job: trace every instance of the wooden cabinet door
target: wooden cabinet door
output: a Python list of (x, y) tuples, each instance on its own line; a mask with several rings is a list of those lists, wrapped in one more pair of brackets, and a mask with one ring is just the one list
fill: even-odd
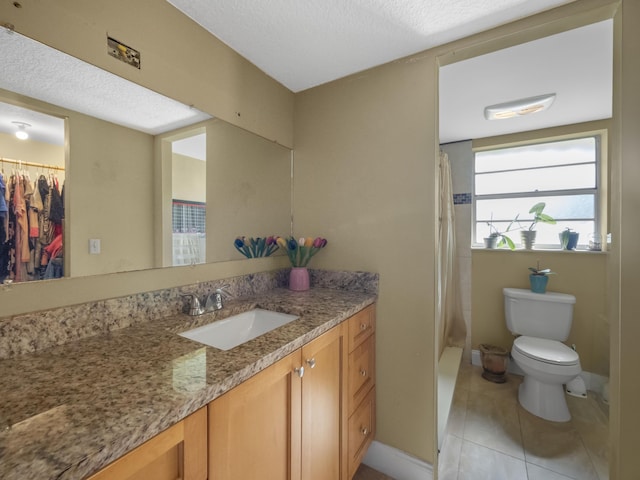
[(109, 465), (92, 476), (87, 480), (207, 480), (207, 408), (204, 407), (143, 444)]
[(299, 349), (231, 390), (209, 404), (209, 480), (267, 479), (298, 480), (300, 476), (300, 458), (301, 416), (300, 405), (301, 379), (295, 371), (301, 364)]
[(302, 347), (302, 363), (305, 368), (302, 384), (302, 480), (338, 480), (343, 477), (341, 473), (343, 459), (341, 453), (343, 398), (343, 369), (342, 356), (343, 344), (342, 325), (334, 328)]

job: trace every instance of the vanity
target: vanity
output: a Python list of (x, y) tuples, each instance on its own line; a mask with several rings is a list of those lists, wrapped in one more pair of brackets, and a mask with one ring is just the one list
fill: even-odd
[[(0, 382), (4, 402), (0, 408), (0, 477), (7, 480), (28, 478), (93, 479), (179, 479), (188, 480), (258, 478), (351, 479), (375, 434), (375, 291), (332, 287), (320, 278), (308, 292), (292, 292), (280, 285), (230, 300), (221, 311), (194, 317), (178, 312), (149, 321), (131, 321), (132, 325), (38, 351), (0, 360)], [(229, 350), (219, 350), (182, 337), (178, 333), (255, 308), (297, 315), (298, 319)], [(159, 295), (179, 299), (185, 289)], [(151, 304), (155, 297), (150, 294), (145, 299)], [(138, 316), (145, 311), (138, 302)], [(92, 308), (86, 307), (85, 313), (92, 316)]]

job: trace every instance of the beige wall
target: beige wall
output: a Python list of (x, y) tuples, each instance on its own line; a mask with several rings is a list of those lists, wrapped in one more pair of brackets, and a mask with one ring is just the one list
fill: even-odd
[(640, 41), (640, 2), (633, 0), (624, 0), (616, 18), (615, 28), (614, 85), (614, 116), (615, 120), (614, 155), (617, 161), (612, 172), (612, 195), (616, 200), (612, 209), (612, 221), (613, 245), (611, 256), (609, 303), (611, 307), (612, 328), (611, 333), (611, 399), (610, 422), (612, 435), (611, 464), (611, 479), (636, 479), (640, 470), (640, 457), (637, 450), (637, 433), (640, 429), (640, 412), (638, 405), (640, 390), (637, 367), (640, 363), (640, 349), (637, 344), (640, 337), (640, 324), (638, 317), (640, 310), (640, 297), (638, 290), (640, 283), (640, 243), (637, 238), (640, 233), (640, 219), (638, 212), (640, 205), (640, 92), (640, 57), (637, 52)]
[[(1, 161), (2, 158), (7, 158), (36, 163), (61, 167), (65, 168), (65, 150), (64, 146), (40, 142), (29, 139), (27, 140), (19, 140), (13, 135), (0, 133), (0, 166), (7, 173), (9, 173), (15, 164)], [(47, 171), (40, 168), (34, 167), (25, 167), (32, 179), (38, 178), (34, 175)], [(55, 171), (62, 182), (64, 178), (64, 171)]]
[(178, 154), (173, 154), (172, 169), (172, 198), (175, 199), (206, 203), (206, 170), (207, 162), (194, 158)]
[[(538, 261), (543, 268), (551, 268), (556, 274), (549, 277), (547, 290), (575, 295), (576, 299), (572, 329), (566, 344), (575, 344), (579, 353), (583, 370), (608, 375), (608, 346), (606, 289), (607, 285), (607, 253), (547, 251), (472, 250), (472, 348), (477, 349), (480, 343), (490, 343), (510, 350), (513, 339), (505, 324), (502, 287), (529, 288), (529, 266), (535, 267)], [(603, 329), (607, 335), (602, 337)]]
[(207, 261), (212, 262), (229, 260), (242, 257), (232, 244), (238, 236), (255, 237), (267, 237), (271, 235), (288, 236), (291, 229), (291, 151), (288, 149), (229, 124), (218, 120), (207, 121), (207, 195), (209, 199), (207, 211)]
[(312, 265), (321, 268), (375, 271), (380, 274), (376, 347), (378, 440), (430, 462), (435, 461), (434, 320), (435, 173), (436, 131), (436, 78), (435, 55), (427, 53), (411, 61), (400, 61), (296, 95), (295, 111), (294, 224), (296, 236), (323, 236), (329, 240), (328, 247), (313, 259)]
[(324, 235), (331, 241), (326, 251), (313, 260), (319, 267), (374, 270), (380, 273), (377, 350), (378, 382), (378, 440), (430, 462), (435, 462), (435, 408), (434, 376), (436, 361), (434, 308), (435, 190), (437, 142), (437, 65), (459, 60), (610, 17), (615, 7), (602, 1), (585, 0), (517, 22), (295, 95), (295, 138), (294, 221), (296, 235)]
[[(65, 190), (65, 201), (67, 205), (65, 223), (68, 257), (70, 264), (68, 274), (73, 277), (154, 268), (153, 235), (153, 136), (73, 112), (68, 112), (69, 148), (68, 184)], [(101, 239), (101, 253), (97, 255), (88, 254), (88, 239)]]

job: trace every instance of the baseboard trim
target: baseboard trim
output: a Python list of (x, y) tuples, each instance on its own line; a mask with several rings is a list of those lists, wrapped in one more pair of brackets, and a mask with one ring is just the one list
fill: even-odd
[[(585, 383), (586, 389), (600, 395), (604, 395), (605, 385), (609, 382), (609, 378), (598, 374), (586, 371), (582, 371), (580, 374)], [(513, 360), (510, 360), (507, 373), (524, 376), (524, 373)], [(478, 366), (482, 366), (480, 351), (478, 350), (472, 350), (472, 364)], [(607, 398), (608, 400), (608, 393)]]
[(373, 441), (364, 458), (363, 463), (372, 468), (389, 476), (399, 480), (433, 480), (433, 468), (431, 464), (410, 455), (402, 451), (384, 444), (377, 441)]

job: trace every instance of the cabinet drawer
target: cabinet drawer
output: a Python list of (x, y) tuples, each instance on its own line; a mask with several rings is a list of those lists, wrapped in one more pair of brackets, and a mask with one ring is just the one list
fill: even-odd
[(360, 464), (369, 446), (374, 439), (375, 431), (375, 387), (369, 391), (364, 401), (358, 406), (356, 410), (350, 418), (348, 424), (348, 478), (352, 478)]
[(375, 306), (371, 305), (351, 317), (348, 321), (348, 351), (351, 352), (359, 345), (375, 332)]
[(375, 383), (375, 336), (373, 335), (368, 337), (365, 341), (349, 354), (348, 361), (349, 362), (348, 369), (349, 373), (348, 384), (348, 409), (349, 415), (361, 403)]

